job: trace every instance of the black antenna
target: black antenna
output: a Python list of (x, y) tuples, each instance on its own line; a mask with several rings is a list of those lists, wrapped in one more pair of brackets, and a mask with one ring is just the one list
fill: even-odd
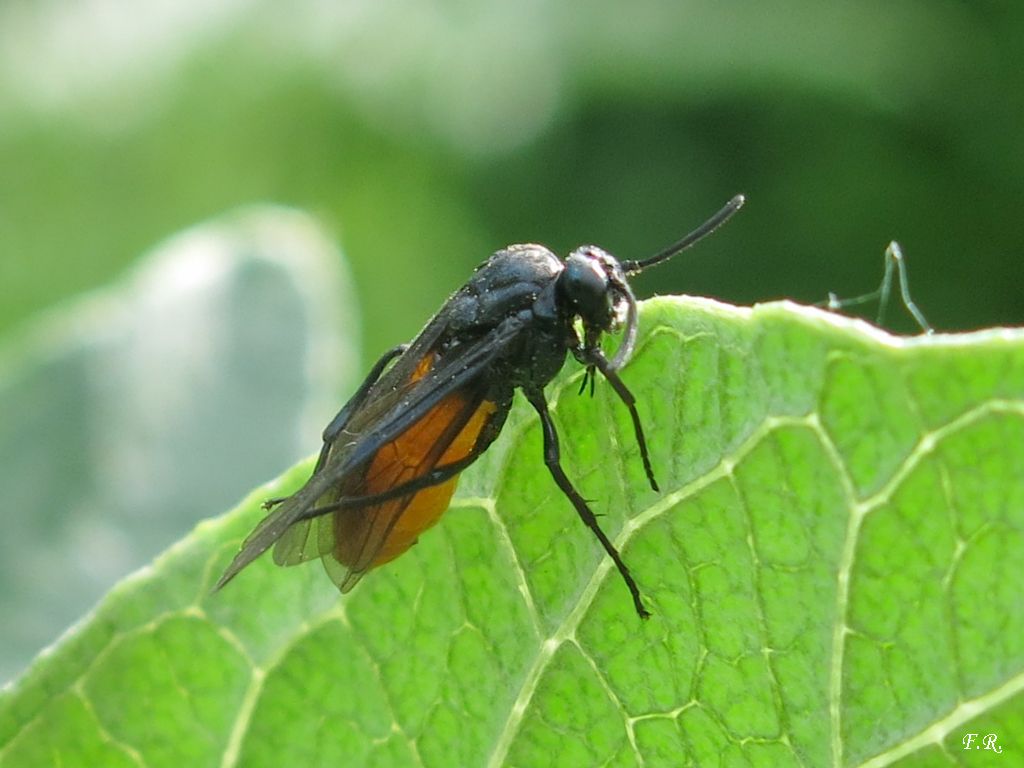
[(689, 248), (713, 232), (732, 217), (742, 206), (746, 200), (743, 194), (735, 196), (721, 209), (701, 225), (681, 239), (650, 258), (641, 261), (627, 260), (620, 263), (623, 270), (628, 274), (634, 274), (668, 259)]

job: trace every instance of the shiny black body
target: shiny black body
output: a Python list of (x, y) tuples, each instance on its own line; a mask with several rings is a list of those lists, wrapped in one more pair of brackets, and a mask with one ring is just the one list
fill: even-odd
[(575, 335), (569, 318), (559, 311), (556, 293), (557, 280), (564, 268), (563, 262), (547, 249), (538, 245), (513, 245), (495, 253), (475, 271), (469, 282), (453, 295), (438, 314), (437, 321), (446, 327), (440, 348), (442, 355), (479, 343), (490, 344), (488, 337), (504, 326), (504, 330), (496, 335), (494, 351), (497, 355), (483, 375), (492, 382), (496, 401), (504, 401), (516, 387), (533, 386), (544, 387), (561, 369)]
[[(352, 562), (333, 554), (349, 571), (336, 577), (328, 560), (338, 542), (312, 532), (309, 525), (329, 515), (350, 515), (400, 501), (414, 504), (420, 492), (450, 482), (492, 444), (506, 420), (515, 388), (520, 389), (537, 412), (542, 426), (545, 462), (555, 482), (613, 560), (631, 594), (636, 611), (642, 617), (649, 616), (636, 583), (616, 549), (599, 526), (596, 516), (561, 468), (558, 434), (548, 411), (544, 388), (563, 366), (569, 353), (586, 368), (584, 387), (600, 372), (629, 410), (650, 486), (657, 489), (635, 400), (617, 373), (631, 355), (636, 336), (637, 306), (626, 277), (688, 248), (729, 218), (744, 201), (738, 196), (698, 230), (649, 260), (620, 262), (594, 245), (578, 248), (564, 262), (541, 245), (513, 245), (494, 253), (444, 305), (411, 344), (392, 349), (374, 366), (364, 384), (324, 431), (324, 446), (310, 481), (292, 497), (269, 501), (267, 506), (279, 506), (251, 534), (218, 583), (219, 588), (272, 545), (277, 563), (287, 565), (320, 555), (342, 591), (347, 591), (364, 572), (375, 566), (375, 551)], [(481, 424), (469, 449), (455, 460), (444, 461), (441, 447), (417, 475), (370, 493), (346, 493), (354, 480), (370, 473), (382, 450), (393, 447), (435, 415), (442, 403), (466, 403), (464, 410), (456, 410), (454, 435), (475, 416)], [(603, 334), (625, 329), (625, 338), (613, 359), (606, 359), (599, 345)], [(381, 534), (385, 542), (401, 521), (397, 513)]]

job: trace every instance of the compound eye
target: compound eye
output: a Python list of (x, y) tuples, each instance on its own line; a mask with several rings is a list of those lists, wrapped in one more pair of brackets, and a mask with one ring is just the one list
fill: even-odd
[(607, 321), (608, 311), (608, 278), (600, 261), (576, 250), (566, 261), (565, 269), (558, 280), (564, 296), (574, 307), (579, 315), (590, 322), (602, 325)]

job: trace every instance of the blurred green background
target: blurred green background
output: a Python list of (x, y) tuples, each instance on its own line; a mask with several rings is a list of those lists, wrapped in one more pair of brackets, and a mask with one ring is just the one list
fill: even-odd
[[(898, 239), (907, 257), (915, 299), (938, 330), (963, 330), (1024, 320), (1020, 258), (1024, 250), (1024, 6), (1010, 3), (886, 2), (526, 2), (302, 1), (286, 5), (243, 0), (117, 4), (90, 0), (83, 3), (5, 3), (0, 11), (0, 320), (0, 463), (23, 490), (4, 506), (3, 610), (23, 632), (0, 640), (0, 679), (11, 674), (121, 573), (146, 561), (202, 517), (220, 512), (248, 488), (317, 448), (317, 429), (381, 350), (410, 337), (487, 254), (508, 242), (539, 241), (561, 253), (590, 241), (624, 258), (641, 258), (680, 236), (739, 191), (750, 199), (741, 216), (699, 249), (637, 280), (637, 293), (695, 293), (743, 304), (782, 297), (808, 302), (871, 290), (880, 279), (886, 243)], [(228, 347), (246, 359), (216, 383), (238, 412), (230, 435), (215, 415), (193, 418), (197, 432), (181, 442), (189, 473), (166, 474), (156, 507), (126, 506), (116, 524), (120, 532), (135, 518), (166, 523), (159, 536), (119, 541), (113, 558), (108, 535), (76, 536), (67, 533), (79, 496), (53, 451), (124, 474), (95, 434), (114, 430), (74, 385), (77, 375), (102, 388), (102, 366), (87, 375), (49, 370), (39, 353), (38, 314), (119, 278), (149, 249), (170, 235), (248, 204), (269, 202), (303, 210), (348, 256), (346, 268), (324, 243), (313, 247), (326, 262), (325, 312), (277, 306), (302, 297), (253, 278)], [(309, 359), (325, 349), (323, 333), (347, 340), (349, 352), (320, 370)], [(78, 595), (76, 570), (112, 558)], [(906, 333), (915, 326), (893, 308), (891, 326)], [(89, 479), (96, 520), (108, 506)], [(157, 430), (132, 452), (167, 444)], [(173, 504), (185, 487), (217, 489)], [(74, 327), (82, 316), (72, 312), (56, 324)], [(213, 429), (221, 447), (204, 453)], [(311, 419), (303, 397), (319, 402)], [(47, 558), (23, 559), (54, 545)], [(111, 322), (132, 327), (131, 313)], [(74, 338), (61, 348), (74, 358)], [(340, 283), (348, 270), (355, 289)]]

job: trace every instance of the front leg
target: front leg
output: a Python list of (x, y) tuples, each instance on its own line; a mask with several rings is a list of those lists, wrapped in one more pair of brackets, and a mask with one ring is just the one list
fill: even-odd
[(575, 346), (572, 350), (574, 357), (582, 364), (587, 366), (589, 371), (596, 367), (612, 386), (616, 393), (628, 409), (633, 423), (635, 435), (637, 441), (645, 471), (651, 487), (656, 492), (661, 491), (654, 476), (643, 429), (636, 406), (636, 399), (599, 348), (591, 347)]
[(641, 618), (648, 618), (651, 614), (644, 606), (638, 586), (614, 545), (599, 526), (596, 516), (568, 478), (560, 464), (560, 448), (558, 434), (549, 413), (543, 390), (525, 391), (527, 398), (539, 415), (542, 427), (544, 446), (544, 461), (559, 488), (572, 503), (582, 521), (595, 535), (613, 561), (631, 594), (636, 611)]

